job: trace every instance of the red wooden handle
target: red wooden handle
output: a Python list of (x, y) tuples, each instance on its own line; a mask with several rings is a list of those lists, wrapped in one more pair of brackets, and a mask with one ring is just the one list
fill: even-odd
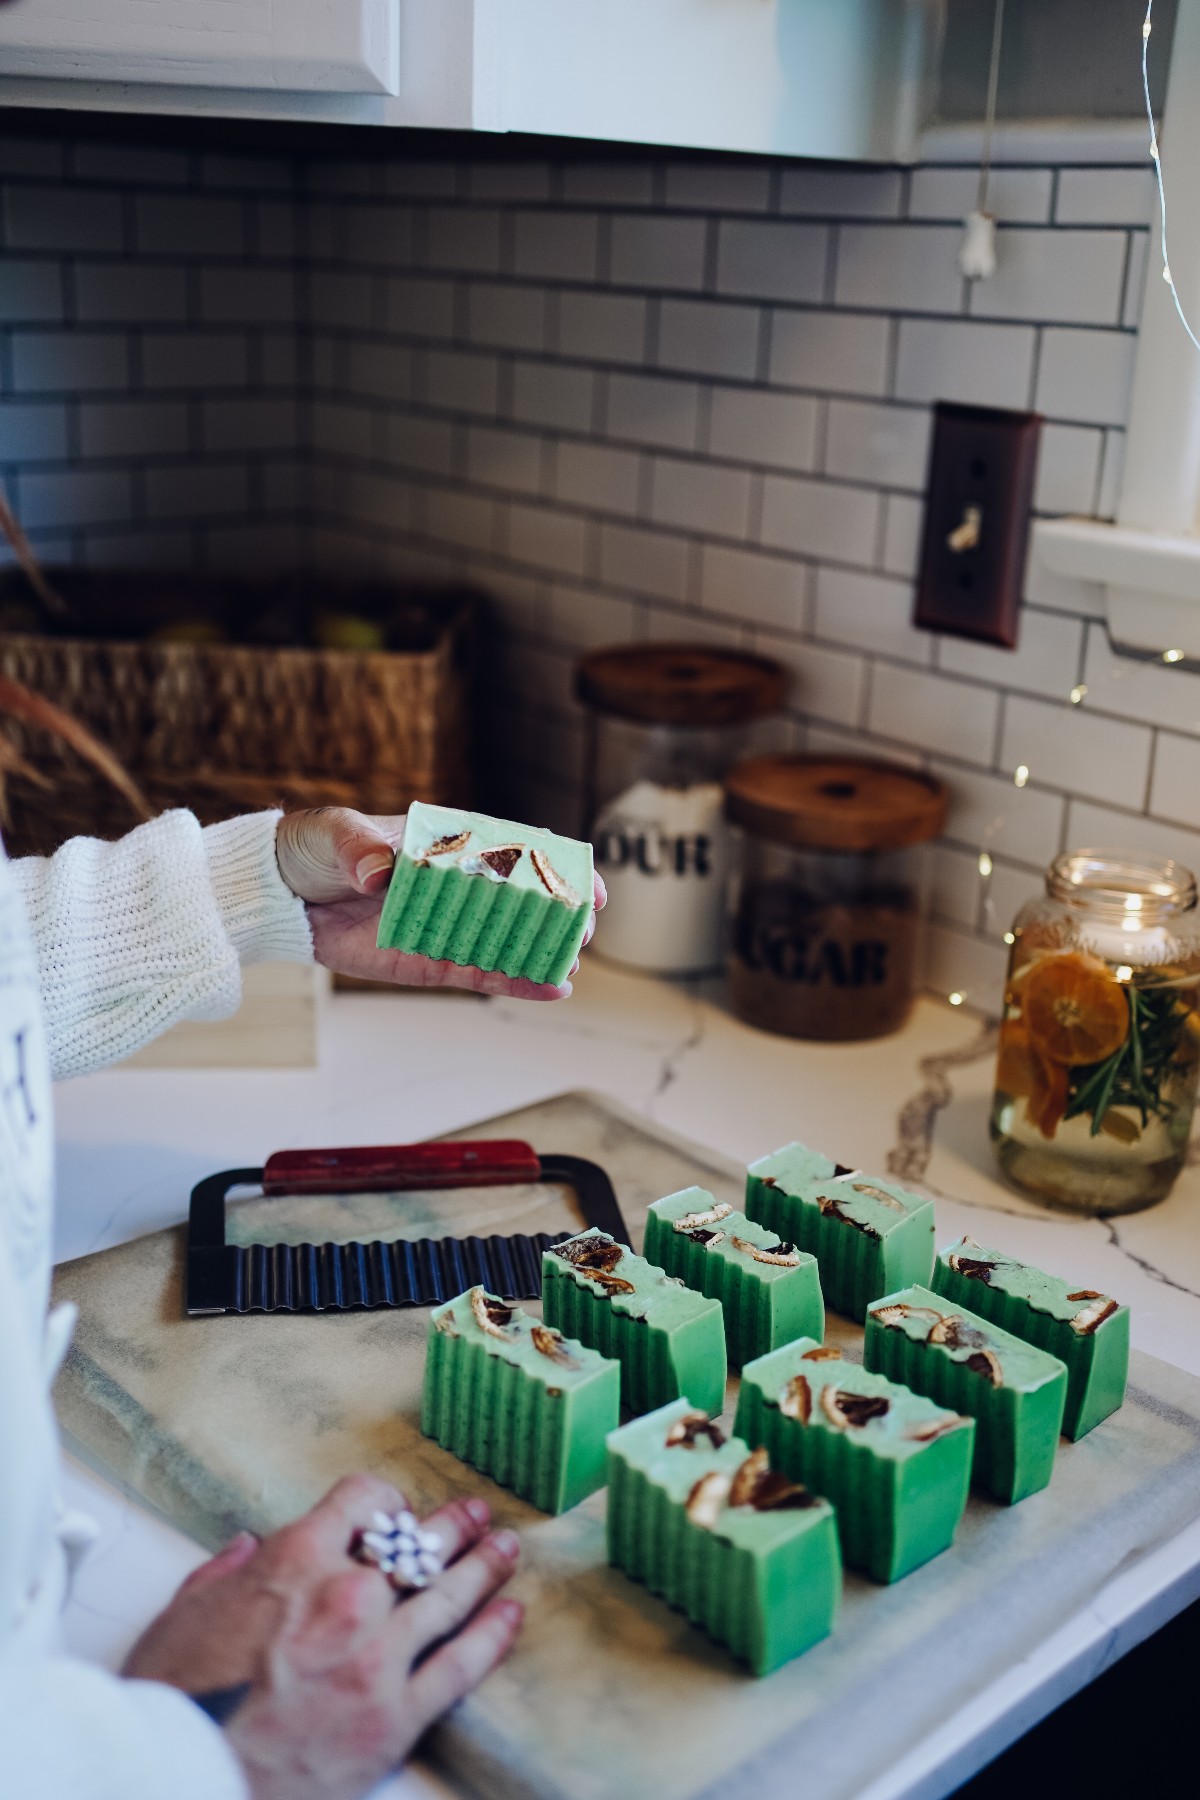
[(497, 1185), (539, 1180), (542, 1165), (530, 1144), (516, 1139), (442, 1144), (421, 1143), (409, 1145), (287, 1151), (273, 1153), (263, 1169), (263, 1187), (265, 1194), (348, 1193), (387, 1190), (418, 1190)]

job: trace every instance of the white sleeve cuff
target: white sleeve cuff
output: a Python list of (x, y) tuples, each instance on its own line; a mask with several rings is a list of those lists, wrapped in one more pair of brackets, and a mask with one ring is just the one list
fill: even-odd
[(242, 965), (271, 961), (313, 962), (312, 936), (303, 901), (288, 888), (279, 871), (275, 850), (276, 830), (281, 814), (276, 811), (240, 816), (204, 829), (203, 841), (216, 902), (225, 929)]

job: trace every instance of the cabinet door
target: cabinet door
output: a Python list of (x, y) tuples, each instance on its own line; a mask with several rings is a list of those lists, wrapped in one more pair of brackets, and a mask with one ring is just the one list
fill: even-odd
[(64, 0), (18, 0), (18, 4), (0, 7), (0, 73), (38, 77), (268, 90), (395, 94), (398, 90), (398, 0), (239, 0)]

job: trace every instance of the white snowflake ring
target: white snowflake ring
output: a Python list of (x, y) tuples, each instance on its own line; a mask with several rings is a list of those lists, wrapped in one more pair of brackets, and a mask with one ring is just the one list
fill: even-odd
[(356, 1560), (377, 1567), (385, 1576), (399, 1595), (427, 1588), (443, 1571), (445, 1563), (442, 1541), (437, 1532), (424, 1528), (410, 1511), (402, 1510), (394, 1513), (374, 1512), (370, 1527), (355, 1534), (350, 1546), (350, 1553)]

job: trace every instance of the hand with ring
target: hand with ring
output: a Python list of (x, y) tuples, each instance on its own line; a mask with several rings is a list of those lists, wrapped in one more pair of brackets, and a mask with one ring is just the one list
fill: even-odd
[(132, 1650), (123, 1672), (127, 1677), (165, 1682), (196, 1696), (233, 1696), (224, 1727), (256, 1800), (355, 1800), (402, 1762), (427, 1727), (474, 1688), (508, 1653), (524, 1615), (520, 1603), (496, 1596), (515, 1570), (518, 1550), (515, 1533), (491, 1530), (487, 1503), (475, 1498), (453, 1501), (418, 1523), (395, 1487), (361, 1474), (339, 1482), (311, 1512), (261, 1541), (245, 1532), (191, 1575)]

